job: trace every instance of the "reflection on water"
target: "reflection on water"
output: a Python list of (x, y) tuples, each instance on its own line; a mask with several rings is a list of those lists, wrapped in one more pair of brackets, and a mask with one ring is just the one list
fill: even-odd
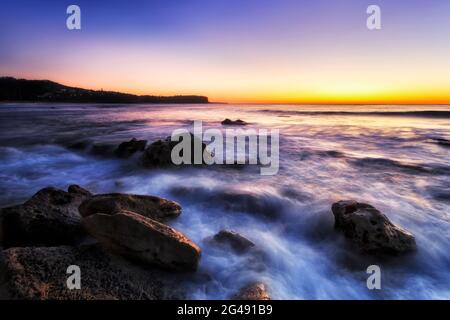
[[(450, 108), (446, 106), (331, 106), (209, 105), (91, 105), (1, 104), (0, 109), (0, 205), (5, 206), (23, 201), (41, 188), (49, 185), (64, 188), (75, 182), (96, 192), (125, 192), (160, 195), (181, 202), (184, 213), (172, 224), (202, 246), (203, 254), (199, 272), (188, 284), (194, 298), (226, 298), (248, 280), (261, 280), (268, 284), (274, 299), (450, 298), (450, 233), (450, 147), (435, 142), (437, 138), (450, 140)], [(224, 118), (245, 120), (254, 128), (279, 128), (281, 133), (280, 170), (277, 176), (260, 176), (258, 169), (220, 167), (147, 170), (137, 165), (135, 159), (119, 160), (85, 151), (107, 145), (113, 145), (133, 137), (153, 140), (166, 137), (176, 128), (191, 126), (193, 120), (202, 120), (205, 128), (218, 127)], [(419, 249), (418, 254), (385, 261), (376, 261), (355, 253), (342, 236), (334, 232), (330, 206), (335, 201), (350, 198), (370, 203), (386, 213), (393, 222), (401, 225), (415, 234)], [(205, 239), (224, 228), (236, 230), (254, 242), (259, 248), (260, 255), (237, 255), (224, 249), (211, 246)], [(365, 268), (372, 263), (381, 264), (383, 290), (376, 292), (367, 290)]]

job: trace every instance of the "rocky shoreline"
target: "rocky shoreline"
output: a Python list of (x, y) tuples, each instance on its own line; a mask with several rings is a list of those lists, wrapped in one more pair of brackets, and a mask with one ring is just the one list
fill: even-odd
[[(201, 248), (181, 232), (165, 224), (181, 215), (182, 207), (174, 201), (153, 196), (115, 193), (94, 195), (77, 185), (72, 185), (65, 191), (49, 187), (41, 190), (23, 204), (1, 209), (0, 214), (0, 243), (3, 248), (0, 260), (0, 297), (6, 299), (184, 299), (190, 297), (181, 284), (195, 273), (201, 260)], [(387, 217), (371, 205), (348, 200), (334, 203), (331, 210), (335, 218), (335, 227), (363, 253), (375, 256), (386, 255), (395, 256), (417, 250), (413, 235), (391, 223)], [(232, 230), (222, 230), (207, 241), (212, 244), (225, 248), (239, 254), (259, 254), (258, 245)], [(243, 287), (229, 298), (243, 300), (270, 300), (270, 290), (264, 282), (254, 281)], [(69, 290), (66, 285), (66, 267), (77, 264), (83, 272), (82, 290)]]
[[(180, 231), (166, 224), (183, 214), (181, 205), (171, 200), (149, 195), (141, 195), (118, 193), (94, 194), (77, 185), (70, 185), (66, 191), (50, 187), (42, 189), (22, 204), (0, 209), (0, 298), (7, 299), (182, 299), (190, 298), (183, 285), (199, 268), (202, 252), (201, 248)], [(371, 205), (350, 200), (333, 203), (331, 209), (335, 223), (335, 230), (340, 233), (362, 254), (378, 257), (387, 256), (393, 257), (415, 251), (417, 246), (413, 235), (392, 223), (385, 215)], [(170, 153), (174, 144), (167, 139), (154, 142), (147, 147), (147, 141), (133, 138), (120, 144), (113, 152), (118, 158), (129, 158), (138, 153), (145, 167), (170, 166)], [(204, 240), (210, 245), (216, 246), (238, 255), (251, 255), (254, 262), (264, 258), (264, 252), (260, 250), (258, 244), (231, 230), (222, 230)], [(228, 298), (242, 300), (270, 300), (270, 288), (262, 281), (251, 281)], [(66, 284), (66, 268), (71, 265), (78, 265), (83, 272), (83, 285), (81, 290), (69, 290)], [(264, 207), (271, 211), (276, 208)]]

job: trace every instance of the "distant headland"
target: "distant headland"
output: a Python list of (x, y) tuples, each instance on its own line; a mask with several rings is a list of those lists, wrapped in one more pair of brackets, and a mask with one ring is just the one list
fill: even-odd
[(44, 102), (69, 102), (92, 103), (186, 103), (209, 103), (208, 97), (204, 96), (190, 95), (162, 96), (144, 95), (136, 95), (112, 91), (92, 90), (67, 86), (48, 80), (34, 80), (18, 79), (11, 77), (0, 77), (0, 101), (21, 101)]

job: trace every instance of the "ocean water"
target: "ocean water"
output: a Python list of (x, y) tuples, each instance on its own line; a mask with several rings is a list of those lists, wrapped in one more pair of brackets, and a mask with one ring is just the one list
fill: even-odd
[[(66, 189), (69, 184), (78, 184), (96, 193), (121, 192), (159, 195), (179, 202), (183, 208), (182, 216), (169, 223), (184, 233), (203, 249), (199, 271), (184, 283), (193, 299), (226, 299), (249, 281), (262, 281), (266, 283), (273, 299), (450, 299), (450, 147), (436, 139), (450, 140), (450, 106), (329, 106), (241, 105), (216, 104), (204, 105), (111, 105), (79, 104), (0, 104), (0, 207), (21, 203), (43, 187), (52, 186)], [(121, 160), (105, 155), (112, 146), (135, 137), (151, 141), (169, 136), (174, 129), (191, 127), (193, 120), (202, 120), (205, 128), (224, 128), (219, 124), (225, 118), (242, 119), (250, 123), (247, 128), (280, 129), (280, 169), (276, 176), (261, 176), (257, 167), (216, 166), (195, 168), (146, 169), (141, 167), (136, 158)], [(373, 204), (393, 221), (414, 234), (418, 245), (418, 253), (382, 260), (360, 254), (333, 226), (332, 203), (342, 199), (352, 199)], [(222, 229), (230, 229), (238, 232), (258, 245), (258, 251), (239, 256), (228, 249), (213, 246), (207, 239)], [(366, 286), (366, 267), (378, 263), (382, 272), (382, 290), (368, 290)]]

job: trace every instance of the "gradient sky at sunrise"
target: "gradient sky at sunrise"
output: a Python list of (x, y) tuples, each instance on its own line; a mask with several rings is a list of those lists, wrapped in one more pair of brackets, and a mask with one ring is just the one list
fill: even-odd
[[(450, 1), (446, 0), (303, 0), (223, 0), (93, 1), (41, 1), (4, 0), (0, 6), (0, 75), (37, 79), (50, 79), (68, 85), (97, 89), (113, 90), (141, 94), (200, 94), (209, 96), (211, 101), (244, 102), (331, 103), (450, 103)], [(382, 10), (382, 31), (369, 31), (366, 27), (366, 7), (371, 4), (378, 4)], [(82, 13), (82, 31), (70, 31), (66, 29), (66, 7), (71, 4), (80, 5)]]

